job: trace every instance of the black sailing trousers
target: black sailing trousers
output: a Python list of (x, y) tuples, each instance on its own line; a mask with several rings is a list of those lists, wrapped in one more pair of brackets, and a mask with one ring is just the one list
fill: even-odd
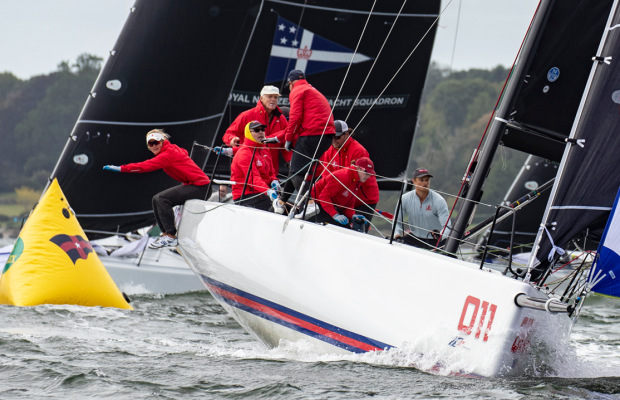
[(177, 231), (174, 222), (174, 216), (173, 207), (184, 204), (186, 200), (195, 199), (206, 200), (211, 194), (211, 190), (207, 193), (209, 185), (207, 184), (202, 186), (188, 185), (179, 185), (163, 191), (155, 195), (152, 200), (152, 204), (157, 223), (161, 231), (167, 234), (176, 236)]

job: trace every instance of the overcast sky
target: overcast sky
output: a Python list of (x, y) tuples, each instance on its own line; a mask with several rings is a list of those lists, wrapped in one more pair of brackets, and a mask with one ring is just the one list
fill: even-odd
[[(0, 72), (8, 71), (23, 79), (36, 75), (50, 73), (63, 60), (74, 61), (79, 54), (87, 52), (107, 58), (135, 0), (0, 0)], [(448, 66), (451, 62), (459, 5), (461, 1), (461, 13), (453, 69), (490, 68), (500, 64), (507, 66), (511, 65), (537, 5), (537, 0), (453, 0), (441, 18), (432, 59)], [(444, 8), (451, 0), (442, 0)]]

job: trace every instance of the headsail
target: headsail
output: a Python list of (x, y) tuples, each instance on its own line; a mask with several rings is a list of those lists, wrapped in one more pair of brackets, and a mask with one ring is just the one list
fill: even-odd
[[(620, 185), (620, 176), (617, 172), (620, 165), (620, 159), (617, 154), (620, 147), (620, 118), (618, 94), (620, 90), (620, 29), (616, 28), (620, 23), (620, 8), (615, 0), (598, 52), (589, 57), (593, 63), (591, 79), (582, 100), (582, 111), (578, 113), (562, 162), (557, 180), (552, 192), (542, 228), (538, 236), (539, 249), (535, 257), (542, 263), (532, 274), (532, 279), (537, 280), (546, 265), (556, 259), (562, 251), (558, 250), (573, 238), (588, 235), (591, 239), (599, 240), (603, 232)], [(531, 259), (530, 264), (535, 265), (537, 260)]]
[(117, 175), (102, 171), (102, 166), (108, 164), (120, 165), (153, 157), (145, 145), (145, 135), (152, 128), (164, 128), (171, 135), (174, 143), (189, 150), (194, 140), (209, 142), (215, 134), (262, 5), (261, 0), (242, 0), (218, 2), (197, 0), (174, 2), (162, 0), (138, 0), (132, 8), (124, 27), (87, 101), (51, 177), (57, 177), (67, 196), (72, 199), (72, 204), (83, 228), (104, 231), (126, 231), (142, 227), (154, 222), (151, 201), (152, 195), (178, 183), (161, 172)]
[(594, 292), (605, 295), (620, 298), (620, 212), (617, 212), (620, 195), (620, 190), (617, 195), (598, 250), (596, 267), (591, 269), (591, 274), (596, 274), (588, 279), (595, 285), (590, 289)]

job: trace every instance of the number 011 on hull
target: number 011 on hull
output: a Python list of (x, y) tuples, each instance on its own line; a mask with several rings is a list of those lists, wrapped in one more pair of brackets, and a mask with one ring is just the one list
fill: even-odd
[(476, 265), (401, 244), (390, 244), (387, 240), (333, 226), (323, 226), (293, 219), (283, 232), (286, 217), (239, 206), (193, 200), (186, 203), (179, 231), (179, 250), (190, 266), (219, 303), (254, 337), (269, 347), (279, 346), (284, 341), (305, 341), (312, 344), (318, 353), (340, 354), (390, 351), (403, 360), (399, 363), (439, 373), (484, 376), (512, 375), (521, 373), (534, 346), (555, 346), (568, 335), (572, 321), (564, 314), (554, 314), (517, 306), (515, 297), (521, 294), (546, 300), (545, 296), (530, 285)]

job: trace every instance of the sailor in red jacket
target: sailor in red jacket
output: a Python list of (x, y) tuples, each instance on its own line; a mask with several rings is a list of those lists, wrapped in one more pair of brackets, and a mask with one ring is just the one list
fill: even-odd
[[(279, 158), (280, 153), (287, 164), (291, 161), (292, 151), (286, 151), (280, 142), (284, 143), (284, 133), (288, 123), (286, 118), (281, 109), (277, 106), (278, 98), (281, 96), (277, 87), (273, 86), (264, 86), (260, 93), (260, 98), (255, 107), (239, 114), (235, 120), (226, 131), (223, 137), (224, 143), (232, 147), (231, 149), (224, 149), (223, 152), (229, 156), (233, 156), (244, 142), (245, 138), (245, 126), (252, 121), (258, 121), (265, 125), (265, 133), (267, 146), (271, 152), (272, 163), (277, 174), (279, 170)], [(222, 151), (220, 147), (215, 147), (216, 152)], [(279, 136), (283, 140), (278, 140)]]
[(271, 208), (273, 200), (277, 199), (277, 193), (280, 189), (280, 185), (272, 163), (270, 150), (262, 142), (265, 138), (265, 125), (258, 121), (252, 121), (245, 126), (245, 135), (244, 142), (234, 156), (231, 168), (231, 180), (237, 183), (233, 187), (233, 198), (238, 204), (267, 211)]
[(118, 172), (143, 173), (163, 169), (168, 175), (183, 184), (163, 191), (154, 196), (152, 201), (153, 209), (158, 226), (162, 232), (162, 236), (148, 247), (154, 248), (167, 247), (175, 247), (177, 243), (173, 207), (184, 204), (186, 200), (195, 199), (207, 199), (210, 195), (209, 185), (210, 181), (206, 175), (190, 158), (187, 151), (169, 142), (169, 135), (158, 129), (148, 132), (146, 137), (147, 147), (156, 156), (143, 162), (128, 164), (120, 166), (106, 165), (102, 169)]
[[(274, 210), (278, 213), (284, 213), (284, 204), (296, 188), (302, 196), (301, 186), (310, 163), (316, 152), (317, 158), (326, 151), (331, 144), (335, 131), (331, 108), (325, 96), (307, 82), (303, 72), (299, 70), (292, 70), (288, 76), (288, 84), (291, 92), (289, 97), (290, 105), (289, 123), (285, 131), (285, 149), (290, 150), (295, 149), (290, 164), (289, 177), (280, 201), (274, 201)], [(308, 189), (308, 185), (304, 185), (303, 193)]]
[[(343, 168), (350, 166), (354, 161), (363, 157), (369, 157), (368, 151), (357, 141), (353, 137), (353, 130), (349, 128), (345, 121), (337, 120), (334, 122), (336, 132), (330, 147), (320, 158), (321, 163), (317, 174), (326, 175), (325, 169), (334, 172)], [(371, 221), (375, 212), (375, 208), (379, 201), (379, 190), (375, 175), (371, 175), (361, 186), (359, 195), (360, 199), (356, 199), (355, 208), (357, 213), (364, 215), (368, 221)], [(313, 214), (309, 208), (306, 215)], [(369, 224), (365, 226), (368, 228)]]
[(375, 174), (374, 169), (374, 165), (370, 159), (366, 157), (362, 157), (356, 161), (350, 168), (343, 168), (333, 173), (328, 172), (318, 180), (312, 191), (312, 197), (316, 203), (319, 211), (315, 216), (315, 220), (320, 223), (324, 223), (339, 224), (348, 228), (351, 219), (362, 225), (367, 224), (365, 217), (357, 213), (354, 207), (356, 199), (359, 195), (362, 184), (368, 180), (370, 176)]

